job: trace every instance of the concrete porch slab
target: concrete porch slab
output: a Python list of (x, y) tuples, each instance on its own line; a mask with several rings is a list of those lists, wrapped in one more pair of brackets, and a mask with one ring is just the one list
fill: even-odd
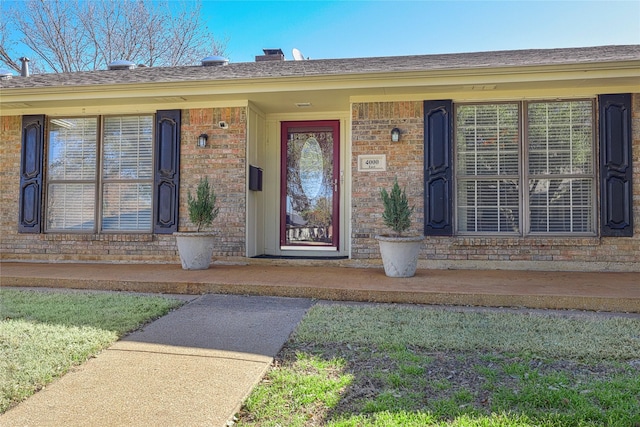
[(213, 264), (209, 270), (193, 271), (182, 270), (179, 265), (137, 264), (97, 264), (63, 263), (53, 264), (4, 262), (0, 266), (1, 286), (35, 286), (182, 294), (218, 294), (263, 295), (353, 301), (505, 307), (518, 307), (623, 312), (640, 313), (640, 274), (632, 272), (555, 272), (499, 270), (433, 270), (419, 269), (413, 278), (388, 278), (380, 268), (355, 268), (320, 265), (273, 265), (266, 263), (243, 265), (225, 265)]

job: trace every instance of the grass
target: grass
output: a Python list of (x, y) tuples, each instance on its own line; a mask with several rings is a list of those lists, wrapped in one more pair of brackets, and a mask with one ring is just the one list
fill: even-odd
[(102, 350), (127, 333), (181, 305), (181, 301), (158, 297), (150, 297), (105, 293), (72, 293), (11, 290), (0, 289), (0, 414), (34, 393), (75, 366), (79, 365)]
[(409, 306), (317, 304), (308, 313), (279, 355), (277, 361), (263, 381), (248, 398), (238, 416), (238, 426), (490, 426), (640, 426), (640, 319), (636, 318), (503, 312), (466, 312)]

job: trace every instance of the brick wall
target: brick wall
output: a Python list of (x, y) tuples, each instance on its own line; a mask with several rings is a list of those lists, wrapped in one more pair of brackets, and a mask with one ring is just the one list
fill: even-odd
[[(412, 231), (419, 233), (423, 231), (423, 102), (389, 102), (385, 103), (356, 103), (352, 105), (352, 222), (352, 258), (364, 261), (380, 259), (375, 235), (386, 232), (381, 216), (382, 208), (379, 193), (381, 187), (389, 188), (397, 175), (400, 186), (405, 186), (411, 204), (416, 207), (413, 219)], [(634, 237), (630, 238), (551, 238), (529, 237), (522, 238), (476, 237), (427, 237), (420, 258), (420, 266), (440, 268), (512, 268), (552, 270), (615, 270), (640, 271), (640, 94), (634, 94), (633, 100), (634, 222)], [(387, 154), (387, 172), (358, 172), (357, 157), (362, 154)], [(401, 141), (397, 143), (390, 142), (390, 132), (393, 127), (399, 127), (402, 131)]]
[[(182, 124), (181, 169), (180, 220), (179, 231), (193, 230), (192, 225), (188, 223), (187, 204), (188, 188), (194, 193), (200, 178), (206, 175), (216, 192), (220, 213), (213, 225), (213, 230), (219, 237), (214, 254), (218, 256), (243, 256), (245, 252), (246, 199), (245, 195), (246, 181), (246, 131), (247, 127), (246, 112), (245, 108), (219, 108), (215, 109), (195, 109), (183, 111)], [(200, 148), (196, 146), (197, 137), (204, 132), (209, 136), (206, 148)], [(218, 126), (219, 121), (225, 121), (229, 128), (223, 129)]]
[[(382, 210), (379, 189), (383, 187), (389, 190), (396, 176), (401, 187), (405, 187), (410, 205), (415, 206), (412, 226), (409, 232), (422, 233), (423, 213), (422, 167), (423, 163), (423, 114), (422, 102), (383, 102), (379, 103), (356, 103), (352, 105), (352, 222), (352, 257), (356, 259), (380, 259), (377, 241), (373, 238), (377, 234), (388, 233), (382, 221)], [(385, 154), (387, 171), (359, 171), (357, 163), (358, 155)], [(390, 133), (395, 126), (401, 130), (400, 142), (392, 143)]]
[[(190, 230), (186, 207), (188, 189), (194, 191), (201, 176), (208, 176), (218, 195), (220, 214), (214, 223), (215, 231), (220, 233), (220, 240), (214, 256), (244, 256), (245, 202), (246, 113), (244, 108), (208, 109), (183, 110), (181, 152), (181, 182), (180, 186), (179, 227), (180, 231)], [(72, 261), (119, 262), (162, 262), (179, 263), (175, 241), (172, 235), (136, 234), (82, 234), (62, 233), (40, 234), (17, 234), (21, 126), (22, 118), (18, 116), (0, 117), (0, 234), (0, 260), (22, 260), (58, 262)], [(210, 135), (207, 148), (196, 148), (197, 136), (202, 133)], [(219, 121), (226, 121), (229, 125), (228, 129), (221, 129), (218, 125)]]
[(29, 241), (33, 239), (25, 235), (25, 239), (16, 239), (17, 230), (19, 182), (21, 129), (22, 118), (18, 116), (2, 116), (0, 120), (0, 250), (3, 257), (10, 252), (18, 251), (23, 254), (27, 249)]
[[(354, 103), (352, 107), (352, 214), (351, 223), (352, 257), (357, 261), (378, 262), (380, 257), (375, 234), (386, 232), (381, 217), (380, 187), (389, 188), (397, 175), (401, 186), (405, 186), (411, 203), (415, 208), (411, 230), (419, 234), (423, 229), (423, 110), (421, 101)], [(640, 270), (640, 93), (633, 96), (634, 217), (635, 233), (633, 238), (559, 238), (427, 237), (420, 259), (421, 266), (440, 268), (505, 268), (575, 270)], [(215, 186), (221, 211), (213, 226), (220, 238), (215, 255), (221, 257), (244, 256), (245, 232), (246, 109), (242, 108), (184, 109), (182, 124), (180, 210), (179, 230), (191, 230), (186, 211), (187, 190), (195, 188), (200, 177), (206, 175)], [(173, 237), (169, 235), (94, 234), (17, 234), (21, 116), (0, 117), (0, 260), (140, 262), (179, 262)], [(387, 172), (357, 172), (357, 157), (361, 154), (386, 154)], [(401, 128), (402, 134), (399, 144), (390, 142), (390, 132), (393, 127)], [(197, 135), (209, 134), (208, 147), (196, 148)], [(230, 127), (222, 129), (217, 125), (221, 121), (226, 121)]]

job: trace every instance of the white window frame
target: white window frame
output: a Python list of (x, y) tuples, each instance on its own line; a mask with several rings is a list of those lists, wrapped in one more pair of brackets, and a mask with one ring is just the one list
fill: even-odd
[[(454, 167), (454, 231), (456, 235), (477, 236), (492, 236), (515, 237), (531, 236), (546, 237), (553, 236), (564, 237), (591, 237), (597, 235), (597, 222), (598, 218), (597, 203), (597, 149), (598, 143), (597, 139), (596, 102), (594, 98), (579, 98), (577, 99), (548, 99), (509, 101), (495, 101), (460, 103), (454, 103), (453, 129)], [(536, 175), (530, 173), (529, 166), (528, 105), (536, 103), (577, 102), (591, 102), (591, 171), (587, 174), (548, 174), (549, 179), (590, 179), (590, 216), (589, 231), (568, 232), (564, 231), (531, 231), (531, 225), (529, 184), (531, 177)], [(518, 104), (519, 111), (518, 116), (518, 164), (519, 208), (518, 231), (461, 231), (459, 213), (459, 183), (468, 180), (472, 180), (478, 177), (483, 179), (483, 175), (462, 175), (458, 163), (458, 150), (457, 137), (458, 129), (457, 120), (459, 107), (473, 105), (495, 105), (497, 104)], [(486, 178), (496, 178), (491, 175)]]

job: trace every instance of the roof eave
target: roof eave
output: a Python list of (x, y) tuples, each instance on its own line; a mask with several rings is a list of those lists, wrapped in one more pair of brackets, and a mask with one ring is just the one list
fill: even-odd
[(104, 85), (61, 86), (28, 88), (0, 88), (0, 113), (4, 115), (11, 114), (10, 110), (23, 111), (36, 103), (56, 101), (60, 103), (91, 100), (94, 105), (104, 100), (127, 102), (141, 98), (188, 97), (206, 95), (243, 97), (256, 94), (333, 90), (343, 90), (374, 91), (381, 88), (443, 87), (454, 85), (494, 85), (507, 83), (524, 85), (549, 81), (581, 81), (611, 79), (626, 79), (640, 76), (640, 58), (635, 60), (523, 66), (459, 68), (334, 74), (230, 79), (212, 79), (162, 82), (124, 83)]

